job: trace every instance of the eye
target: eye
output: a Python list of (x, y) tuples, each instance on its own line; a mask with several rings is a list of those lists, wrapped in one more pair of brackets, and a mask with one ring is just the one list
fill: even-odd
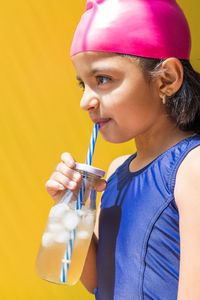
[(109, 76), (99, 75), (97, 76), (96, 77), (98, 85), (103, 85), (109, 82), (110, 80), (111, 82), (111, 78)]

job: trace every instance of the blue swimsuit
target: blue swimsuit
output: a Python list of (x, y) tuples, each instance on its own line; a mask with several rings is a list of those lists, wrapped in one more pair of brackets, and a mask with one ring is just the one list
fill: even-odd
[(176, 145), (169, 149), (145, 167), (136, 172), (129, 172), (129, 163), (137, 156), (135, 154), (131, 156), (117, 169), (113, 175), (109, 178), (107, 188), (103, 195), (102, 199), (99, 228), (99, 241), (97, 259), (98, 281), (98, 286), (95, 292), (96, 300), (176, 300), (178, 288), (180, 253), (179, 220), (178, 210), (174, 198), (174, 189), (177, 170), (183, 160), (190, 150), (200, 145), (200, 134), (183, 140)]

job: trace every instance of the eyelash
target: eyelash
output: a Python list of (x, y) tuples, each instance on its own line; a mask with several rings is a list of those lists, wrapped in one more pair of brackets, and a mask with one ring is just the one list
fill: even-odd
[[(103, 84), (104, 84), (108, 83), (111, 79), (109, 76), (99, 75), (100, 76), (96, 76), (96, 77), (98, 84), (98, 85)], [(103, 81), (105, 78), (106, 80), (106, 82), (102, 82), (101, 83), (101, 79)]]
[[(97, 85), (102, 85), (107, 84), (110, 80), (111, 82), (111, 77), (102, 75), (98, 75), (97, 77), (96, 75)], [(80, 80), (78, 83), (78, 86), (82, 89), (84, 90), (85, 89), (85, 85), (83, 81)], [(106, 82), (104, 82), (102, 81), (106, 80)]]
[(78, 87), (84, 90), (85, 89), (85, 85), (83, 81), (79, 81), (78, 83)]

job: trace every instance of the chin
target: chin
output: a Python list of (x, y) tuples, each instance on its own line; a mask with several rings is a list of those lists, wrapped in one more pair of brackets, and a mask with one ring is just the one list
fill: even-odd
[(110, 136), (109, 134), (109, 136), (105, 134), (101, 134), (104, 140), (108, 142), (118, 144), (127, 142), (133, 139), (134, 137), (127, 138), (116, 136)]

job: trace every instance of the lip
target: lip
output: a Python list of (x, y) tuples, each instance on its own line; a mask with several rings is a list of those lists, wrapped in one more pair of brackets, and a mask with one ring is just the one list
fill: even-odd
[(92, 120), (95, 124), (99, 124), (99, 126), (100, 128), (110, 121), (112, 119), (110, 118), (101, 118), (97, 119), (92, 119)]

